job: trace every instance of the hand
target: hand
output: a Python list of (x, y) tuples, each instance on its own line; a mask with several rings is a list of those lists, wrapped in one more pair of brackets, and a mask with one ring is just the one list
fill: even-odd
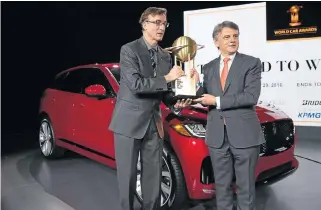
[(183, 99), (182, 100), (178, 100), (174, 106), (176, 108), (184, 108), (192, 104), (192, 99), (186, 99), (188, 100)]
[(175, 65), (167, 75), (165, 75), (165, 78), (167, 82), (171, 82), (179, 78), (180, 77), (184, 76), (185, 74), (181, 67), (176, 65)]
[(201, 98), (198, 98), (193, 100), (194, 102), (198, 102), (204, 105), (215, 105), (216, 103), (216, 97), (212, 95), (208, 94), (203, 94)]
[(199, 74), (195, 68), (192, 68), (191, 71), (190, 76), (191, 74), (191, 78), (193, 78), (194, 76), (196, 84), (199, 83), (200, 80), (199, 75)]

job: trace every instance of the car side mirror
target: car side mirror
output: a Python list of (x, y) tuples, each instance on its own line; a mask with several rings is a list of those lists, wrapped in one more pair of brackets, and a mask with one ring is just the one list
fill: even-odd
[(85, 94), (90, 97), (95, 97), (100, 98), (107, 97), (106, 92), (106, 90), (104, 86), (103, 85), (95, 84), (96, 85), (91, 85), (86, 88), (85, 89)]

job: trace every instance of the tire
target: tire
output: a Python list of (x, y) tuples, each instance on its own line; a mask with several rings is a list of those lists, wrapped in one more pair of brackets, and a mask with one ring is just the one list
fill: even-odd
[[(184, 176), (179, 162), (173, 150), (167, 144), (167, 142), (164, 142), (163, 154), (162, 155), (163, 162), (162, 175), (163, 173), (162, 180), (162, 185), (168, 187), (169, 191), (169, 195), (163, 191), (164, 188), (162, 187), (161, 209), (175, 210), (182, 209), (187, 201), (187, 191)], [(141, 190), (140, 185), (140, 155), (137, 166), (137, 178), (136, 189), (135, 194), (139, 202), (142, 204)], [(170, 172), (168, 177), (168, 173), (165, 172)]]
[(38, 138), (39, 142), (40, 151), (43, 156), (48, 159), (53, 159), (61, 157), (64, 155), (65, 151), (64, 149), (57, 146), (55, 137), (51, 121), (50, 120), (47, 116), (43, 116), (40, 121), (39, 134)]

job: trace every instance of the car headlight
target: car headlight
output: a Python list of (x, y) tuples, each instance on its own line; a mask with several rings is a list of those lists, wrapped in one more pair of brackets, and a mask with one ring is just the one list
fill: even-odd
[(193, 137), (205, 138), (206, 129), (204, 125), (202, 124), (196, 123), (192, 123), (194, 124), (181, 124), (173, 125), (172, 128), (180, 134), (184, 136)]

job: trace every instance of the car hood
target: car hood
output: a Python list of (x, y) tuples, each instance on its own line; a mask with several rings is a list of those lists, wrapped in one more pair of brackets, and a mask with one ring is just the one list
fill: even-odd
[[(260, 104), (256, 106), (256, 111), (259, 119), (261, 123), (284, 119), (288, 119), (289, 117), (283, 111), (276, 107), (272, 105), (266, 104)], [(207, 112), (207, 108), (200, 105), (196, 105), (190, 107), (183, 110), (182, 109), (181, 115), (184, 116), (188, 118), (192, 118), (196, 119), (197, 118), (202, 120), (206, 120), (208, 111)]]

